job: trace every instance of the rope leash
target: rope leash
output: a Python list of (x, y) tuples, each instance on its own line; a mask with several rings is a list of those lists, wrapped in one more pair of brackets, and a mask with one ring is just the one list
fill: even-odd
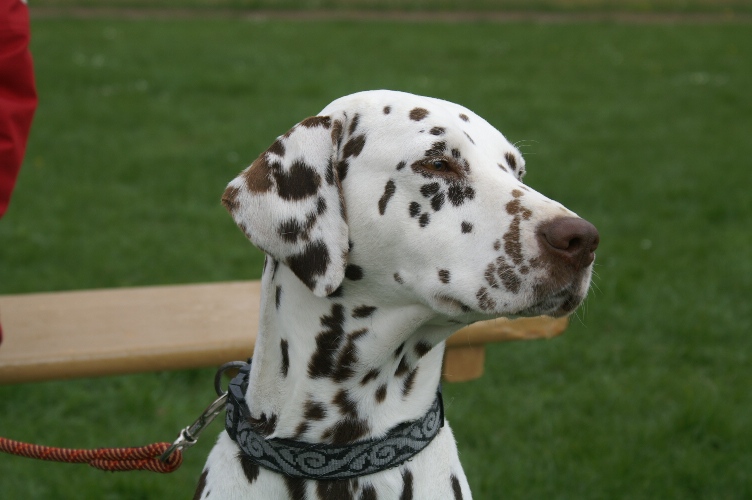
[(95, 468), (106, 471), (124, 471), (145, 470), (161, 473), (169, 473), (175, 471), (181, 466), (183, 458), (180, 449), (176, 450), (163, 461), (159, 458), (167, 449), (171, 447), (171, 443), (157, 443), (142, 447), (122, 448), (75, 449), (51, 447), (25, 443), (0, 437), (0, 451), (13, 455), (36, 459), (66, 463), (86, 463)]
[(161, 473), (175, 472), (181, 465), (183, 460), (182, 451), (196, 443), (199, 435), (225, 408), (228, 394), (220, 388), (222, 376), (226, 370), (237, 369), (247, 364), (243, 362), (230, 362), (221, 366), (215, 375), (214, 386), (219, 397), (209, 405), (193, 424), (183, 429), (173, 443), (162, 442), (140, 447), (124, 448), (74, 449), (44, 446), (12, 440), (0, 436), (0, 452), (35, 459), (65, 463), (86, 463), (95, 468), (111, 472), (144, 470)]

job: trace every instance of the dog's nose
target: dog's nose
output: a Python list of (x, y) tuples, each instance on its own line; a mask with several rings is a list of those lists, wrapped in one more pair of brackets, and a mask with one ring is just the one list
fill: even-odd
[(594, 253), (599, 244), (599, 234), (594, 225), (583, 219), (575, 217), (560, 217), (547, 222), (541, 225), (538, 236), (545, 251), (550, 255), (566, 262), (578, 271), (588, 266), (593, 262), (595, 257)]

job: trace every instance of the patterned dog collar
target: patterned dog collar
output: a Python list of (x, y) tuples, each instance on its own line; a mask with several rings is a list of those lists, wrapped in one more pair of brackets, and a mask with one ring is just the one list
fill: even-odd
[(344, 446), (337, 446), (320, 443), (315, 444), (287, 439), (267, 439), (254, 431), (250, 423), (250, 413), (245, 398), (250, 370), (250, 361), (229, 384), (226, 417), (226, 429), (229, 435), (246, 455), (260, 466), (291, 477), (321, 480), (342, 480), (368, 475), (401, 465), (426, 447), (438, 433), (444, 422), (443, 400), (440, 385), (432, 406), (421, 419), (400, 424), (390, 430), (383, 438), (360, 441)]

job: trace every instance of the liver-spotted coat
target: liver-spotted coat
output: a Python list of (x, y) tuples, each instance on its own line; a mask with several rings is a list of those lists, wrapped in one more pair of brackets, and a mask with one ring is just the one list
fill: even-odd
[[(422, 417), (433, 402), (440, 375), (445, 339), (455, 330), (474, 321), (502, 316), (565, 315), (575, 310), (587, 293), (598, 235), (594, 228), (570, 211), (522, 184), (526, 164), (518, 150), (482, 118), (465, 108), (449, 102), (392, 91), (370, 91), (336, 99), (317, 116), (305, 119), (279, 138), (227, 187), (222, 201), (244, 234), (267, 255), (262, 281), (261, 319), (247, 397), (254, 427), (266, 437), (342, 445), (382, 436), (399, 423)], [(399, 467), (352, 480), (324, 481), (293, 479), (265, 470), (243, 455), (224, 431), (211, 453), (199, 482), (196, 498), (317, 499), (469, 499), (471, 495), (448, 423), (426, 449)]]

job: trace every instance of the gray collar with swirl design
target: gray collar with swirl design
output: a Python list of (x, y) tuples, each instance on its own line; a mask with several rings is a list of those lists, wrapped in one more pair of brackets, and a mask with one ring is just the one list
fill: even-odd
[(359, 441), (345, 446), (339, 446), (322, 443), (309, 443), (287, 439), (267, 439), (254, 431), (250, 422), (250, 413), (245, 398), (250, 370), (250, 362), (239, 370), (239, 374), (229, 384), (226, 417), (226, 429), (229, 435), (246, 455), (260, 466), (292, 477), (321, 480), (336, 480), (356, 478), (399, 466), (425, 448), (438, 433), (444, 422), (443, 400), (440, 385), (432, 406), (421, 419), (402, 423), (394, 427), (382, 438)]

